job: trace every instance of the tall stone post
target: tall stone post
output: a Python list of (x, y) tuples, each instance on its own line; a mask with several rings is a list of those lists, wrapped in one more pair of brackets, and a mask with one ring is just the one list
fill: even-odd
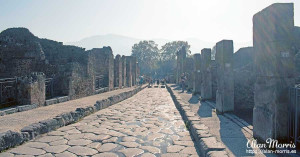
[(211, 64), (211, 49), (206, 48), (201, 50), (201, 75), (202, 79), (201, 86), (201, 99), (204, 100), (212, 99), (213, 98), (212, 93), (212, 81)]
[(123, 79), (122, 86), (125, 87), (127, 86), (126, 81), (127, 81), (126, 76), (126, 58), (123, 54), (122, 59), (122, 79), (123, 77), (122, 81)]
[(177, 53), (177, 72), (176, 83), (180, 83), (181, 80), (180, 79), (181, 76), (184, 71), (184, 67), (186, 56), (186, 49), (184, 45)]
[(186, 79), (187, 90), (191, 91), (193, 90), (194, 74), (194, 59), (190, 57), (189, 57), (185, 59), (184, 64), (183, 72), (186, 73), (187, 81)]
[(288, 134), (288, 88), (294, 86), (295, 82), (294, 72), (295, 66), (293, 61), (294, 55), (292, 52), (292, 44), (294, 24), (294, 8), (292, 3), (275, 3), (254, 15), (253, 20), (253, 38), (255, 66), (256, 80), (254, 92), (254, 97), (255, 105), (253, 111), (253, 136), (261, 142), (266, 142), (266, 139), (270, 138), (282, 141), (287, 140)]
[(217, 73), (217, 84), (216, 103), (216, 107), (217, 113), (221, 114), (225, 112), (229, 112), (234, 111), (234, 83), (233, 62), (233, 41), (231, 40), (222, 40), (216, 44), (216, 53)]
[(201, 92), (201, 85), (202, 81), (201, 74), (201, 55), (199, 54), (194, 54), (193, 58), (194, 60), (194, 68), (193, 72), (194, 70), (193, 74), (194, 72), (193, 87), (193, 93), (196, 94), (200, 94)]
[(136, 57), (131, 57), (132, 67), (132, 86), (135, 86), (136, 85), (137, 75), (137, 61)]
[(108, 62), (109, 73), (109, 77), (108, 78), (109, 82), (108, 87), (109, 87), (109, 91), (113, 90), (114, 88), (114, 56), (111, 52), (111, 54), (109, 54), (108, 59), (109, 64)]
[(18, 102), (18, 104), (23, 105), (28, 105), (35, 104), (39, 106), (43, 106), (45, 102), (45, 75), (42, 73), (38, 73), (34, 72), (36, 73), (31, 73), (30, 75), (22, 77), (17, 78)]
[(122, 88), (122, 79), (123, 81), (122, 74), (122, 62), (121, 57), (120, 55), (116, 55), (115, 59), (114, 62), (115, 60), (114, 67), (114, 76), (115, 80), (114, 78), (115, 82), (114, 80), (115, 87)]
[(126, 56), (126, 83), (127, 81), (126, 85), (127, 87), (131, 87), (132, 85), (132, 61), (131, 56)]

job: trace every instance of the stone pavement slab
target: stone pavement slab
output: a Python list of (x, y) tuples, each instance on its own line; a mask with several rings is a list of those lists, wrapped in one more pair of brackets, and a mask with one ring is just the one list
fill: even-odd
[(84, 118), (78, 122), (58, 129), (43, 135), (22, 145), (3, 152), (0, 156), (9, 156), (28, 155), (37, 156), (41, 155), (56, 156), (89, 156), (98, 157), (102, 156), (123, 157), (142, 156), (146, 157), (157, 156), (168, 156), (193, 157), (198, 156), (198, 152), (188, 130), (186, 128), (185, 124), (170, 95), (166, 88), (146, 88), (130, 98), (101, 110)]
[[(76, 122), (86, 116), (99, 110), (106, 108), (111, 105), (115, 104), (132, 96), (148, 86), (145, 85), (141, 86), (122, 89), (83, 98), (50, 106), (42, 107), (27, 111), (21, 112), (15, 114), (2, 116), (0, 119), (0, 151), (19, 145), (26, 141), (33, 139), (38, 136), (49, 132)], [(75, 129), (69, 129), (65, 132), (71, 135), (72, 134), (76, 134), (80, 132)], [(52, 145), (57, 145), (65, 141), (61, 140)], [(66, 133), (60, 132), (54, 132), (53, 134), (64, 134)], [(93, 138), (106, 138), (104, 137), (90, 137)], [(78, 141), (72, 144), (78, 145)], [(44, 139), (47, 140), (52, 140), (50, 139)], [(67, 129), (68, 127), (64, 128)]]

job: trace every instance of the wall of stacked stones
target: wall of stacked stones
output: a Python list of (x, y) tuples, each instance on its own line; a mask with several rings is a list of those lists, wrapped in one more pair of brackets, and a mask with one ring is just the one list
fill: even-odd
[[(0, 78), (27, 78), (25, 77), (34, 78), (30, 75), (37, 72), (43, 75), (44, 80), (42, 81), (43, 87), (39, 86), (40, 90), (31, 90), (37, 92), (28, 94), (31, 95), (46, 95), (47, 80), (51, 80), (52, 92), (53, 97), (69, 96), (66, 100), (79, 98), (114, 89), (115, 77), (114, 78), (115, 72), (114, 66), (115, 66), (114, 56), (110, 47), (96, 48), (87, 51), (83, 48), (73, 46), (65, 45), (61, 42), (45, 39), (41, 39), (35, 36), (26, 28), (10, 28), (0, 33)], [(136, 58), (128, 57), (129, 64), (128, 71), (126, 68), (126, 60), (124, 55), (121, 59), (119, 55), (118, 69), (119, 68), (117, 75), (119, 81), (120, 87), (125, 86), (129, 87), (136, 84), (137, 70)], [(28, 82), (25, 86), (25, 83), (18, 85), (18, 93), (25, 98), (20, 97), (18, 104), (21, 105), (27, 105), (37, 101), (24, 101), (28, 99), (33, 100), (33, 99), (26, 97), (22, 88), (32, 85)], [(100, 82), (102, 90), (96, 91), (96, 78), (101, 76)], [(130, 78), (130, 86), (128, 86), (129, 82), (124, 85), (122, 80), (126, 80), (126, 78)], [(41, 100), (38, 105), (45, 103), (45, 100)], [(39, 93), (42, 89), (44, 93)]]

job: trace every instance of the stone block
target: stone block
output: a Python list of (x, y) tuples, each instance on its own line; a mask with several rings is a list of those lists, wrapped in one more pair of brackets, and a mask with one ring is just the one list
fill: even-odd
[(38, 105), (36, 104), (31, 104), (33, 105), (28, 105), (18, 106), (17, 108), (18, 112), (21, 112), (30, 110), (38, 107)]
[(55, 98), (51, 99), (49, 99), (45, 101), (45, 106), (49, 106), (50, 105), (55, 104), (59, 101)]
[(46, 120), (45, 120), (38, 122), (46, 126), (47, 128), (47, 132), (49, 132), (55, 130), (60, 127), (60, 126), (57, 120), (53, 119), (48, 119)]
[(64, 96), (62, 97), (58, 97), (57, 99), (57, 103), (61, 103), (64, 102), (69, 101), (69, 97), (68, 96)]
[(23, 143), (23, 138), (21, 134), (16, 132), (10, 131), (9, 129), (9, 131), (2, 133), (0, 133), (0, 152), (9, 148), (13, 147), (22, 143)]
[(20, 132), (28, 132), (28, 133), (30, 137), (30, 139), (32, 139), (36, 137), (38, 135), (43, 134), (48, 132), (48, 130), (47, 126), (41, 123), (34, 123), (32, 124), (28, 125), (30, 126), (26, 126), (20, 130), (22, 131)]
[(18, 112), (18, 109), (14, 107), (15, 108), (11, 108), (3, 110), (3, 112), (6, 114), (4, 115), (12, 114)]

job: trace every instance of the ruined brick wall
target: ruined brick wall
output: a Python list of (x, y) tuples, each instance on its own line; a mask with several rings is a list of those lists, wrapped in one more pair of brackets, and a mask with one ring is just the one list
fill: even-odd
[(92, 95), (95, 93), (94, 82), (93, 77), (90, 76), (92, 75), (88, 75), (86, 71), (87, 67), (87, 66), (80, 65), (80, 64), (75, 62), (70, 64), (72, 73), (71, 72), (71, 77), (69, 77), (69, 95), (70, 99), (75, 99), (87, 96)]
[(246, 66), (246, 65), (254, 62), (254, 54), (253, 47), (244, 47), (246, 48), (241, 48), (237, 51), (234, 53), (233, 58), (233, 67), (234, 69), (244, 67), (242, 66)]
[(35, 104), (39, 106), (43, 106), (45, 101), (45, 75), (42, 73), (32, 73), (30, 74), (22, 77), (18, 77), (17, 80), (17, 87), (18, 93), (17, 91), (18, 96), (17, 97), (18, 105), (28, 105)]
[(234, 96), (234, 104), (235, 110), (241, 110), (239, 109), (245, 110), (250, 109), (252, 110), (254, 106), (254, 90), (255, 76), (253, 67), (254, 65), (254, 56), (253, 47), (249, 47), (245, 48), (242, 48), (235, 52), (233, 56), (234, 62), (234, 91), (235, 89)]
[(114, 63), (112, 51), (110, 47), (105, 47), (101, 48), (95, 48), (87, 52), (88, 54), (89, 52), (89, 66), (91, 70), (93, 77), (103, 76), (103, 83), (100, 84), (102, 84), (101, 87), (109, 87), (111, 90), (113, 87), (113, 78), (114, 72), (113, 65)]
[[(71, 80), (79, 80), (78, 78), (90, 77), (93, 70), (88, 65), (88, 56), (85, 49), (74, 46), (63, 45), (62, 43), (46, 39), (41, 39), (35, 36), (26, 28), (11, 28), (0, 33), (0, 78), (19, 76), (18, 77), (27, 75), (33, 72), (43, 72), (46, 78), (53, 78), (54, 86), (54, 96), (62, 96), (69, 95), (72, 97), (77, 98), (86, 95), (88, 95), (92, 92), (88, 92), (85, 94), (81, 94), (87, 91), (87, 89), (79, 88), (81, 81), (77, 81), (71, 82)], [(74, 96), (74, 94), (79, 94), (78, 96)], [(74, 68), (73, 65), (77, 65)], [(90, 86), (86, 87), (90, 89)]]

